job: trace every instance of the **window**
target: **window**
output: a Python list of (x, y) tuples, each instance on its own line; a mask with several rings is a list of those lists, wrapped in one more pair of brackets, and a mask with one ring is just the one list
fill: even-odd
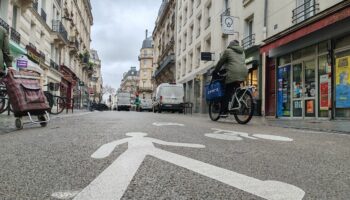
[(186, 45), (187, 37), (187, 33), (185, 33), (184, 36), (184, 41), (183, 50), (187, 50), (186, 49), (187, 43)]
[(195, 66), (197, 69), (200, 65), (201, 50), (201, 46), (198, 46), (196, 49), (196, 61)]
[(208, 53), (209, 52), (211, 51), (211, 39), (209, 36), (209, 38), (205, 40), (205, 46), (206, 44), (205, 49)]
[(196, 37), (198, 38), (200, 36), (201, 30), (201, 16), (200, 14), (197, 18), (197, 32)]
[(188, 9), (189, 8), (185, 7), (184, 12), (184, 26), (187, 22), (187, 15)]
[(193, 11), (194, 7), (193, 9), (194, 5), (194, 0), (190, 0), (189, 5), (189, 10), (190, 14), (189, 12), (189, 16), (190, 18), (193, 14)]
[(211, 3), (211, 1), (206, 7), (206, 17), (207, 15), (206, 24), (206, 28), (205, 26), (206, 29), (210, 26), (211, 22), (211, 5), (212, 7)]
[(192, 51), (189, 55), (188, 69), (189, 74), (192, 70), (193, 55)]
[(193, 32), (194, 28), (193, 23), (190, 27), (189, 32), (189, 43), (191, 46), (193, 39)]
[(309, 18), (315, 14), (316, 10), (315, 0), (296, 0), (296, 8), (291, 12), (293, 12), (293, 16), (292, 19), (293, 23), (298, 23), (303, 21)]

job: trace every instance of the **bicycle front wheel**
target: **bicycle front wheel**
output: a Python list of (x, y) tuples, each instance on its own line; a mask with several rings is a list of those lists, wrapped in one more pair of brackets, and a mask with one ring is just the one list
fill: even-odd
[(57, 115), (63, 112), (65, 108), (65, 100), (61, 97), (57, 96), (53, 96), (52, 106), (50, 112), (51, 114), (56, 115)]
[(240, 101), (240, 103), (241, 105), (239, 109), (235, 110), (233, 114), (234, 114), (235, 120), (240, 124), (244, 124), (248, 123), (251, 119), (253, 115), (254, 109), (254, 105), (253, 98), (250, 92), (245, 90), (243, 90), (239, 92), (237, 96)]
[(221, 109), (222, 106), (221, 101), (211, 101), (209, 104), (209, 114), (210, 118), (212, 121), (216, 121), (220, 119)]

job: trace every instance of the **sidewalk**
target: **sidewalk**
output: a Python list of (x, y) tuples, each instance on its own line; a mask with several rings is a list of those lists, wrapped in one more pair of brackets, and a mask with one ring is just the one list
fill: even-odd
[[(15, 118), (12, 112), (9, 116), (6, 111), (5, 113), (0, 114), (0, 134), (3, 133), (7, 133), (16, 130), (15, 125)], [(81, 110), (74, 110), (73, 114), (70, 109), (67, 115), (66, 111), (65, 111), (58, 115), (50, 115), (50, 117), (52, 120), (56, 118), (63, 118), (65, 117), (77, 115), (85, 113), (89, 113), (89, 111), (85, 109)], [(36, 116), (32, 118), (35, 120), (38, 118)]]
[[(272, 118), (257, 116), (253, 116), (252, 120), (250, 121), (248, 125), (250, 124), (270, 126), (288, 128), (289, 128), (318, 131), (325, 132), (336, 132), (341, 133), (350, 134), (350, 120), (323, 120), (309, 119), (305, 120), (299, 119), (282, 119)], [(194, 117), (198, 117), (209, 118), (208, 114), (193, 114)], [(234, 120), (233, 116), (232, 115), (232, 120)], [(187, 115), (190, 116), (192, 115)]]

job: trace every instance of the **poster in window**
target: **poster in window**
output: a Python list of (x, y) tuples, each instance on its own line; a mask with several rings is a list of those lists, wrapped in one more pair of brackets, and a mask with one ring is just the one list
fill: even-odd
[(329, 104), (329, 100), (328, 93), (329, 91), (328, 86), (329, 82), (328, 78), (328, 74), (325, 74), (320, 76), (320, 110), (328, 110)]
[(337, 58), (336, 61), (336, 107), (339, 108), (350, 108), (350, 56), (345, 56), (347, 57)]
[(313, 100), (309, 100), (308, 102), (307, 100), (307, 107), (306, 105), (307, 113), (308, 114), (313, 114), (314, 112), (314, 101)]

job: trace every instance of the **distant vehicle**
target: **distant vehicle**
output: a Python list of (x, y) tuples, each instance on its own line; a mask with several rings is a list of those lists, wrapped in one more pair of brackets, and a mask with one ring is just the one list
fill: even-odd
[(109, 108), (106, 104), (102, 103), (92, 103), (90, 107), (90, 111), (98, 110), (99, 111), (108, 111), (109, 109)]
[(140, 112), (141, 110), (141, 112), (145, 110), (150, 111), (152, 111), (153, 107), (152, 106), (152, 99), (141, 99)]
[(156, 112), (160, 113), (163, 111), (173, 111), (173, 112), (177, 111), (180, 113), (184, 112), (183, 111), (184, 95), (184, 89), (182, 84), (162, 83), (157, 87), (156, 94), (153, 100), (153, 112)]
[(117, 109), (118, 111), (123, 110), (130, 111), (131, 107), (131, 94), (127, 92), (121, 92), (117, 94)]

